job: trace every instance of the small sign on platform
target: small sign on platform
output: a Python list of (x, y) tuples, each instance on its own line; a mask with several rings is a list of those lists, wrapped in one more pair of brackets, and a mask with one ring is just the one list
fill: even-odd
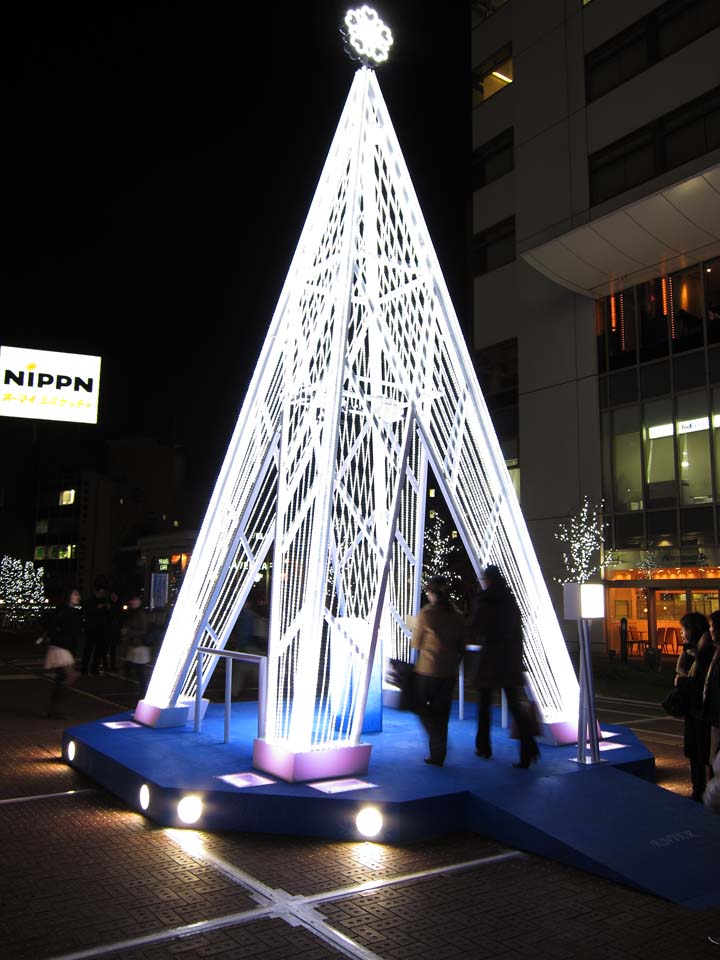
[(142, 725), (133, 721), (125, 720), (127, 721), (117, 721), (103, 722), (103, 725), (111, 729), (116, 729), (137, 728), (142, 726)]
[(371, 783), (352, 778), (342, 779), (318, 782), (307, 784), (312, 788), (330, 794), (339, 793), (349, 791), (376, 787), (376, 784)]
[(274, 780), (261, 776), (251, 772), (240, 773), (221, 775), (217, 777), (227, 783), (238, 788), (267, 785), (275, 783)]

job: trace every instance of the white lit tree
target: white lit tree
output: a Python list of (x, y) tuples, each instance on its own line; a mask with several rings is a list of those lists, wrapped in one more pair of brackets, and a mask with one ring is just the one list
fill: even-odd
[(25, 610), (29, 608), (37, 608), (45, 602), (44, 578), (44, 571), (42, 567), (36, 568), (32, 561), (27, 561), (23, 564), (22, 560), (5, 555), (0, 563), (0, 600), (5, 608), (7, 620), (14, 620), (19, 614), (19, 610)]
[(460, 575), (453, 569), (452, 561), (460, 552), (460, 548), (450, 534), (446, 533), (446, 520), (436, 511), (431, 511), (430, 521), (425, 529), (424, 538), (423, 575), (425, 583), (430, 577), (442, 577), (447, 581), (451, 589), (461, 580)]
[(606, 522), (602, 518), (603, 501), (593, 505), (585, 495), (581, 509), (571, 516), (568, 523), (558, 523), (554, 538), (567, 545), (562, 555), (566, 573), (564, 577), (554, 578), (560, 583), (587, 583), (600, 568), (600, 549), (604, 546)]

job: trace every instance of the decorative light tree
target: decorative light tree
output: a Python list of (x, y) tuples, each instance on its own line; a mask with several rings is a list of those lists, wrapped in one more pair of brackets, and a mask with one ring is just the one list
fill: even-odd
[(360, 743), (368, 706), (380, 701), (383, 658), (409, 659), (409, 618), (418, 611), (421, 583), (426, 480), (430, 466), (476, 572), (487, 563), (497, 564), (505, 573), (522, 609), (529, 673), (547, 725), (559, 742), (575, 741), (578, 683), (473, 367), (374, 69), (386, 57), (393, 37), (371, 8), (363, 7), (346, 15), (346, 39), (362, 66), (357, 70), (206, 514), (144, 699), (134, 716), (150, 726), (181, 725), (203, 709), (203, 694), (240, 611), (272, 547), (273, 557), (264, 734), (255, 741), (253, 765), (290, 780), (359, 774), (367, 769), (371, 745)]
[[(602, 584), (590, 584), (589, 580), (599, 569), (606, 524), (602, 516), (603, 500), (593, 506), (586, 495), (579, 511), (571, 517), (569, 523), (559, 523), (554, 537), (567, 545), (563, 558), (567, 576), (556, 579), (563, 584), (564, 596), (565, 618), (578, 620), (580, 660), (579, 664), (580, 682), (579, 715), (576, 761), (580, 763), (599, 763), (598, 725), (595, 708), (590, 639), (590, 620), (604, 618), (604, 596)], [(586, 745), (589, 741), (591, 757), (587, 756)]]
[(555, 578), (560, 583), (587, 583), (600, 568), (600, 555), (605, 539), (605, 531), (607, 524), (603, 519), (602, 513), (604, 501), (593, 505), (585, 495), (582, 506), (576, 514), (572, 515), (568, 523), (559, 523), (554, 537), (568, 546), (562, 555), (566, 573), (564, 577)]
[(460, 548), (450, 534), (446, 533), (446, 521), (437, 510), (433, 510), (424, 532), (423, 577), (425, 582), (431, 577), (443, 577), (452, 589), (460, 580), (460, 576), (452, 566), (452, 559), (460, 554)]
[(28, 611), (35, 612), (45, 603), (44, 578), (44, 568), (35, 568), (33, 561), (27, 561), (23, 564), (22, 560), (5, 555), (0, 563), (0, 600), (4, 610), (3, 623), (14, 624), (20, 621)]

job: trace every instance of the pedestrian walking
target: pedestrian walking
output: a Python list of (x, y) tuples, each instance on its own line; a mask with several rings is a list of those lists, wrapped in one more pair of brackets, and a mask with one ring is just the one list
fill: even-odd
[(464, 653), (465, 643), (465, 623), (463, 617), (451, 606), (449, 584), (442, 577), (434, 577), (429, 580), (425, 591), (428, 601), (418, 614), (410, 645), (419, 652), (415, 666), (414, 693), (415, 709), (429, 737), (429, 756), (425, 758), (425, 763), (442, 767), (446, 758), (449, 716), (460, 661)]
[(80, 605), (80, 592), (73, 587), (64, 600), (48, 620), (45, 633), (47, 645), (44, 667), (54, 672), (54, 677), (47, 717), (62, 717), (58, 710), (65, 689), (72, 685), (79, 675), (75, 665), (75, 659), (83, 643), (83, 615)]
[(525, 769), (538, 760), (540, 752), (532, 733), (532, 718), (521, 702), (520, 693), (524, 685), (523, 636), (522, 617), (516, 600), (500, 569), (492, 564), (484, 568), (479, 579), (481, 588), (473, 618), (472, 631), (476, 642), (481, 643), (476, 680), (478, 699), (478, 724), (475, 747), (477, 756), (488, 759), (492, 756), (490, 711), (493, 692), (498, 688), (504, 691), (509, 711), (515, 723), (520, 743), (520, 757), (515, 767)]

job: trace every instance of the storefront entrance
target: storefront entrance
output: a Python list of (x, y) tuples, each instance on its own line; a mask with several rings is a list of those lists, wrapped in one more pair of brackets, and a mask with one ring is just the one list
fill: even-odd
[(720, 609), (720, 590), (716, 584), (710, 586), (672, 582), (662, 585), (637, 582), (607, 584), (606, 597), (606, 648), (619, 656), (621, 649), (621, 629), (625, 619), (627, 630), (627, 651), (629, 657), (642, 657), (647, 647), (654, 647), (669, 656), (677, 656), (681, 647), (679, 620), (686, 612), (697, 611), (707, 616), (714, 610)]

